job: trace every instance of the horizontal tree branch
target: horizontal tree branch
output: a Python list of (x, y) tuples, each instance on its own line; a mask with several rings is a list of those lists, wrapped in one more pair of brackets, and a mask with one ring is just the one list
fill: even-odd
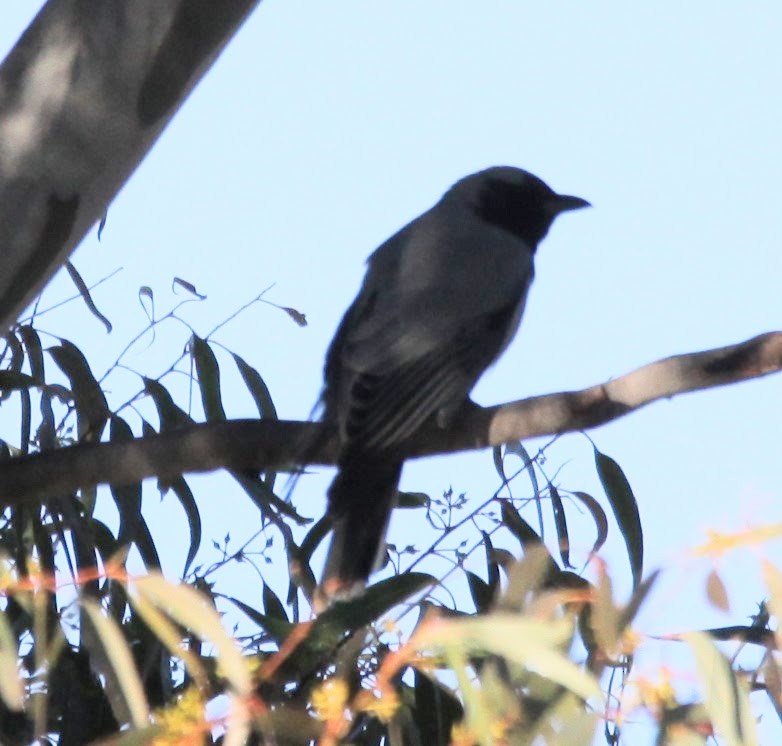
[[(211, 471), (222, 468), (237, 470), (287, 469), (305, 459), (312, 464), (333, 464), (336, 456), (336, 435), (321, 423), (263, 420), (237, 420), (192, 426), (128, 442), (75, 445), (51, 452), (11, 459), (0, 466), (0, 503), (6, 504), (50, 498), (100, 484), (131, 484), (151, 476), (166, 480), (183, 473)], [(770, 332), (735, 345), (712, 350), (673, 356), (647, 365), (611, 381), (581, 390), (543, 395), (488, 408), (465, 407), (445, 429), (432, 422), (410, 446), (408, 458), (495, 446), (523, 439), (589, 429), (609, 422), (660, 399), (755, 378), (782, 370), (782, 332)]]

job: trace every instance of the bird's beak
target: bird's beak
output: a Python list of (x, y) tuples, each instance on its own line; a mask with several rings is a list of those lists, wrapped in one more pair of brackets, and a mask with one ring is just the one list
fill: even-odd
[(579, 197), (564, 195), (557, 195), (551, 206), (556, 216), (562, 212), (590, 207), (592, 205), (587, 201)]

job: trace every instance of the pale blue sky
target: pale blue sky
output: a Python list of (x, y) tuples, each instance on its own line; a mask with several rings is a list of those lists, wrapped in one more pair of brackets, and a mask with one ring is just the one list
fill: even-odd
[[(220, 332), (218, 339), (244, 356), (264, 375), (283, 418), (304, 418), (318, 394), (323, 355), (334, 328), (361, 281), (364, 259), (384, 238), (431, 205), (455, 179), (486, 166), (505, 163), (531, 169), (558, 190), (586, 197), (595, 208), (560, 220), (540, 249), (536, 280), (521, 332), (500, 363), (481, 380), (474, 397), (484, 404), (597, 383), (665, 355), (729, 344), (782, 326), (780, 231), (782, 8), (779, 3), (661, 3), (394, 2), (266, 0), (246, 24), (111, 207), (102, 244), (91, 234), (74, 257), (88, 283), (122, 265), (123, 273), (95, 291), (95, 300), (116, 326), (109, 338), (78, 304), (45, 322), (86, 349), (101, 372), (145, 321), (135, 296), (140, 285), (151, 285), (164, 308), (174, 274), (192, 281), (210, 300), (187, 310), (188, 318), (202, 334), (265, 286), (277, 283), (267, 298), (307, 313), (310, 326), (301, 330), (273, 309), (257, 305)], [(731, 555), (723, 564), (735, 611), (725, 617), (701, 604), (705, 564), (672, 565), (704, 538), (704, 531), (779, 521), (782, 507), (779, 455), (782, 414), (782, 377), (771, 378), (664, 402), (591, 433), (596, 443), (623, 466), (640, 503), (649, 567), (669, 566), (656, 600), (666, 614), (641, 617), (644, 631), (659, 632), (742, 622), (763, 594), (751, 554)], [(450, 484), (478, 499), (496, 487), (489, 453), (477, 453), (408, 465), (402, 487), (438, 494)], [(601, 496), (586, 439), (571, 435), (556, 446), (548, 463), (561, 485)], [(221, 505), (205, 537), (239, 534), (255, 518), (240, 496), (218, 497)], [(0, 52), (5, 52), (25, 26), (33, 4), (12, 3), (1, 10)], [(326, 477), (301, 483), (296, 502), (310, 516), (320, 511)], [(621, 589), (628, 588), (621, 540), (614, 530), (606, 554)], [(152, 376), (164, 367), (166, 346), (162, 343), (131, 361)], [(252, 404), (237, 385), (237, 397), (225, 392), (230, 416), (253, 416)], [(61, 277), (45, 295), (50, 301), (71, 292)], [(162, 520), (182, 521), (175, 505), (157, 506)], [(202, 490), (228, 491), (223, 480), (202, 479)], [(391, 538), (405, 543), (409, 528), (396, 522)], [(780, 562), (779, 546), (759, 548)]]

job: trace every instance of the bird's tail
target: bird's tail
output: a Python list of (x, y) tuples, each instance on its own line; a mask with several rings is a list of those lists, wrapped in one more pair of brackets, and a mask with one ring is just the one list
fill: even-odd
[(316, 605), (320, 610), (336, 599), (349, 598), (361, 590), (382, 559), (385, 547), (385, 536), (391, 514), (396, 503), (398, 483), (403, 462), (388, 457), (362, 454), (342, 459), (338, 473), (328, 490), (329, 510), (333, 523), (333, 534), (322, 579), (316, 597)]

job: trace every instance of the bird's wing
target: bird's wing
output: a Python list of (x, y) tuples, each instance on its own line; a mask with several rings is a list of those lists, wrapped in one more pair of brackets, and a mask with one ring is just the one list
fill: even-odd
[(503, 349), (510, 326), (519, 310), (515, 305), (483, 316), (414, 359), (388, 360), (388, 368), (374, 372), (345, 372), (347, 378), (340, 410), (344, 413), (343, 430), (348, 442), (356, 444), (364, 451), (392, 449), (405, 441), (435, 412), (459, 403), (466, 397), (478, 378)]

